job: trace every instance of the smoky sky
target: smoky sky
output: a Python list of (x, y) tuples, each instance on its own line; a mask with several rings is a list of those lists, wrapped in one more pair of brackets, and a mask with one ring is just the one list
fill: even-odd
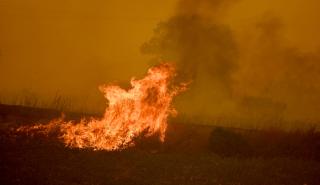
[(214, 119), (222, 117), (239, 120), (303, 120), (319, 121), (320, 91), (320, 45), (319, 1), (315, 0), (300, 1), (272, 0), (177, 0), (153, 1), (139, 0), (134, 2), (109, 0), (110, 1), (95, 0), (90, 3), (82, 0), (58, 1), (35, 1), (5, 0), (0, 3), (0, 101), (7, 103), (19, 103), (19, 99), (34, 97), (46, 105), (58, 95), (66, 98), (75, 110), (84, 108), (89, 111), (101, 111), (107, 105), (97, 87), (102, 84), (116, 83), (126, 87), (131, 77), (141, 77), (151, 65), (164, 61), (175, 62), (178, 72), (177, 81), (192, 81), (187, 92), (177, 97), (175, 104), (179, 113), (188, 117), (200, 117), (204, 119)]
[(148, 42), (142, 46), (142, 52), (148, 54), (157, 55), (160, 60), (167, 61), (173, 61), (177, 63), (177, 67), (180, 72), (185, 78), (196, 79), (199, 74), (197, 71), (200, 67), (206, 70), (208, 74), (212, 75), (212, 79), (216, 79), (226, 86), (229, 86), (231, 73), (236, 67), (237, 49), (231, 32), (226, 26), (212, 23), (209, 21), (204, 20), (198, 15), (180, 15), (172, 18), (167, 22), (159, 24), (155, 32), (155, 36)]
[(288, 44), (282, 31), (285, 24), (281, 18), (269, 12), (265, 12), (246, 28), (247, 35), (240, 37), (230, 25), (223, 21), (224, 12), (238, 1), (206, 0), (197, 1), (187, 0), (182, 0), (178, 3), (176, 14), (164, 22), (159, 23), (154, 32), (154, 36), (141, 47), (142, 52), (154, 56), (154, 61), (176, 61), (182, 79), (192, 79), (193, 83), (190, 87), (190, 92), (186, 94), (178, 104), (179, 108), (189, 114), (202, 115), (203, 117), (228, 116), (251, 120), (316, 120), (320, 102), (319, 91), (320, 70), (319, 54), (315, 52), (304, 52), (293, 45)]
[[(320, 56), (318, 52), (305, 52), (293, 45), (287, 44), (283, 32), (284, 23), (278, 18), (273, 15), (265, 15), (253, 26), (250, 37), (239, 43), (240, 53), (242, 54), (240, 62), (241, 68), (234, 75), (236, 82), (234, 88), (238, 96), (244, 96), (254, 98), (267, 99), (274, 104), (268, 109), (273, 109), (274, 113), (283, 117), (293, 119), (309, 119), (314, 120), (318, 119), (317, 113), (319, 109), (320, 98), (318, 95), (320, 91), (319, 85), (320, 75)], [(258, 108), (256, 104), (251, 111), (254, 112)]]

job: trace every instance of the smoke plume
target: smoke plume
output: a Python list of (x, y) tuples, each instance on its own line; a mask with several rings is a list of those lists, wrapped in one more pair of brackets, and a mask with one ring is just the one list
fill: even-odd
[(267, 12), (256, 18), (253, 24), (246, 26), (241, 33), (224, 20), (231, 6), (239, 2), (230, 0), (181, 0), (178, 4), (175, 14), (166, 21), (158, 24), (151, 39), (142, 45), (141, 51), (154, 57), (153, 62), (162, 61), (174, 61), (178, 67), (181, 79), (192, 79), (193, 82), (188, 93), (177, 102), (179, 109), (186, 114), (212, 119), (219, 117), (250, 121), (267, 121), (284, 120), (288, 121), (299, 120), (318, 120), (317, 110), (319, 110), (320, 98), (319, 94), (320, 90), (319, 82), (320, 78), (320, 56), (315, 53), (301, 51), (287, 42), (282, 31), (285, 25), (277, 16)]

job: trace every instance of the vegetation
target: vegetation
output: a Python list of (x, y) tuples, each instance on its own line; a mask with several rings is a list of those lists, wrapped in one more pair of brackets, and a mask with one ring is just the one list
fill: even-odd
[[(80, 184), (84, 185), (99, 184), (140, 184), (205, 184), (228, 185), (305, 185), (320, 184), (320, 133), (313, 129), (306, 131), (287, 131), (275, 129), (263, 130), (250, 130), (190, 124), (184, 124), (171, 122), (168, 128), (166, 142), (162, 144), (154, 138), (136, 138), (137, 146), (124, 151), (113, 152), (66, 148), (56, 137), (45, 137), (40, 135), (32, 137), (21, 134), (17, 135), (11, 128), (23, 124), (29, 124), (38, 120), (44, 121), (59, 116), (59, 111), (48, 109), (27, 108), (16, 106), (0, 106), (0, 169), (2, 173), (0, 180), (1, 184), (42, 184), (58, 184), (65, 185)], [(81, 114), (66, 113), (66, 119), (80, 119)]]
[(319, 175), (320, 165), (318, 161), (282, 157), (264, 158), (253, 158), (221, 157), (211, 153), (205, 153), (161, 152), (154, 153), (141, 150), (131, 150), (119, 152), (111, 152), (73, 149), (68, 149), (53, 141), (33, 140), (31, 141), (25, 138), (17, 138), (13, 143), (1, 140), (1, 163), (0, 168), (2, 173), (0, 181), (4, 184), (59, 184), (63, 185), (78, 184), (88, 185), (95, 184), (164, 184), (211, 184), (232, 185), (236, 184), (253, 185), (278, 185), (282, 184), (291, 185), (316, 184), (320, 184), (320, 179)]
[(58, 91), (51, 97), (49, 98), (40, 98), (44, 96), (39, 96), (39, 95), (28, 90), (25, 90), (18, 94), (12, 94), (8, 95), (0, 92), (0, 104), (9, 105), (15, 105), (25, 107), (39, 108), (56, 110), (62, 112), (76, 112), (96, 114), (96, 113), (100, 112), (101, 108), (101, 105), (96, 106), (98, 105), (93, 104), (92, 106), (87, 106), (86, 103), (87, 98), (85, 97), (78, 102), (73, 99), (70, 97)]

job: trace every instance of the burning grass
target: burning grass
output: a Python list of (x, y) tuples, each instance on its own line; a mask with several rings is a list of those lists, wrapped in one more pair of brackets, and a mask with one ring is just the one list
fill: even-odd
[[(290, 132), (282, 130), (265, 130), (241, 129), (182, 123), (176, 119), (167, 124), (168, 116), (177, 113), (171, 106), (172, 98), (185, 89), (185, 85), (173, 85), (171, 80), (175, 73), (171, 65), (163, 64), (149, 70), (146, 76), (141, 80), (131, 79), (132, 88), (128, 90), (122, 89), (117, 86), (101, 86), (101, 90), (110, 102), (103, 116), (93, 116), (87, 119), (82, 119), (83, 115), (66, 113), (66, 116), (59, 119), (51, 119), (59, 116), (59, 112), (51, 109), (45, 109), (25, 108), (17, 106), (0, 106), (1, 112), (0, 146), (1, 154), (0, 169), (3, 173), (0, 180), (5, 184), (231, 184), (244, 184), (248, 185), (265, 184), (289, 184), (320, 184), (319, 172), (320, 168), (320, 133), (315, 129)], [(9, 121), (15, 120), (14, 123), (5, 124)]]
[[(48, 134), (38, 134), (33, 136), (21, 134), (13, 135), (9, 127), (2, 127), (0, 134), (0, 169), (2, 173), (0, 180), (3, 184), (84, 184), (204, 184), (212, 184), (231, 185), (235, 184), (254, 185), (258, 184), (273, 185), (285, 184), (289, 185), (320, 184), (319, 174), (320, 168), (319, 147), (319, 132), (313, 131), (290, 132), (278, 130), (252, 130), (225, 128), (210, 126), (170, 122), (167, 128), (165, 143), (160, 143), (157, 136), (145, 139), (145, 137), (136, 138), (136, 147), (119, 151), (94, 151), (90, 149), (66, 148), (57, 138), (53, 130)], [(51, 114), (44, 110), (27, 108), (22, 111), (23, 115), (19, 115), (19, 111), (12, 112), (11, 117), (5, 118), (8, 122), (14, 113), (17, 120), (29, 114), (38, 116), (37, 119), (43, 122), (45, 117)], [(65, 119), (79, 119), (83, 116), (66, 114)], [(49, 117), (46, 122), (51, 122)]]
[(25, 126), (17, 129), (17, 133), (31, 133), (32, 135), (38, 133), (45, 134), (49, 134), (52, 130), (60, 132), (59, 138), (64, 142), (66, 146), (82, 148), (92, 148), (98, 150), (120, 150), (135, 145), (134, 140), (142, 135), (146, 137), (158, 136), (160, 141), (164, 142), (168, 116), (177, 113), (171, 105), (173, 97), (187, 88), (184, 84), (174, 86), (171, 81), (175, 75), (175, 69), (170, 63), (164, 63), (149, 69), (147, 74), (144, 78), (139, 80), (132, 78), (131, 83), (132, 88), (126, 90), (114, 85), (106, 85), (100, 86), (100, 90), (104, 93), (105, 97), (109, 102), (102, 119), (91, 118), (90, 120), (82, 120), (77, 123), (71, 121), (67, 122), (62, 119), (53, 120), (48, 124), (39, 123), (33, 126)]
[(93, 151), (89, 149), (72, 149), (66, 148), (59, 142), (53, 140), (25, 137), (21, 136), (13, 140), (7, 140), (1, 139), (1, 162), (0, 168), (2, 172), (0, 179), (3, 184), (80, 184), (84, 185), (89, 184), (182, 184), (213, 184), (230, 185), (237, 184), (254, 185), (259, 184), (264, 185), (277, 185), (284, 184), (288, 185), (319, 184), (320, 180), (319, 175), (320, 166), (319, 162), (313, 160), (274, 156), (270, 158), (254, 157), (247, 158), (235, 157), (224, 157), (208, 152), (199, 152), (191, 151), (187, 152), (175, 151), (150, 152), (146, 150), (134, 149), (113, 152), (103, 151)]

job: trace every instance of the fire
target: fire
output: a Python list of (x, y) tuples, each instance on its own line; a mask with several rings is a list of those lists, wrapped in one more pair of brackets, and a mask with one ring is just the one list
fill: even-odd
[(20, 127), (17, 131), (24, 132), (41, 132), (46, 134), (51, 130), (58, 129), (60, 134), (60, 139), (64, 142), (66, 146), (82, 148), (91, 148), (99, 150), (120, 150), (134, 145), (134, 139), (142, 134), (146, 137), (153, 136), (159, 136), (159, 141), (164, 141), (167, 124), (168, 115), (175, 115), (177, 112), (171, 105), (173, 97), (186, 89), (186, 84), (181, 84), (175, 87), (172, 83), (172, 80), (175, 75), (175, 68), (170, 63), (163, 63), (148, 70), (147, 74), (143, 79), (137, 80), (134, 78), (131, 79), (131, 89), (127, 90), (115, 85), (106, 85), (100, 86), (100, 91), (104, 92), (104, 96), (109, 102), (102, 119), (92, 119), (88, 121), (83, 120), (77, 123), (63, 121), (62, 119), (54, 120), (46, 125), (36, 125), (32, 127)]

